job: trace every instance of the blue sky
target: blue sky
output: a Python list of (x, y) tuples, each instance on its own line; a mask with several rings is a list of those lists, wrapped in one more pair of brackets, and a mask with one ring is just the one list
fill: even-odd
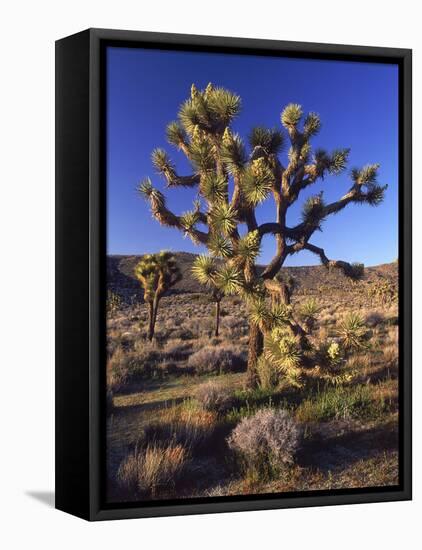
[[(151, 216), (148, 205), (136, 193), (137, 182), (149, 175), (155, 186), (164, 191), (164, 182), (151, 165), (151, 151), (157, 147), (165, 147), (181, 174), (189, 174), (191, 170), (183, 155), (165, 141), (166, 124), (175, 119), (179, 106), (189, 95), (192, 82), (202, 89), (209, 82), (228, 88), (242, 97), (242, 110), (232, 127), (245, 138), (253, 126), (281, 127), (280, 114), (285, 105), (292, 102), (301, 104), (305, 112), (312, 111), (319, 113), (323, 126), (312, 145), (330, 150), (341, 147), (351, 147), (349, 168), (362, 166), (368, 163), (380, 163), (379, 182), (389, 185), (384, 203), (378, 207), (351, 205), (325, 222), (322, 231), (315, 234), (311, 242), (324, 248), (328, 257), (374, 265), (395, 260), (398, 255), (398, 68), (393, 65), (284, 58), (118, 48), (107, 48), (107, 247), (108, 254), (139, 254), (161, 250), (203, 252), (177, 230), (160, 226)], [(323, 189), (326, 202), (338, 199), (350, 186), (349, 170), (340, 176), (330, 177), (306, 190), (289, 212), (288, 223), (292, 225), (299, 221), (302, 201)], [(190, 209), (195, 190), (179, 189), (165, 190), (169, 208), (178, 214)], [(286, 265), (312, 265), (318, 263), (318, 258), (307, 251), (288, 258)], [(258, 222), (274, 221), (273, 201), (269, 200), (258, 208)], [(272, 237), (265, 237), (260, 261), (267, 264), (274, 252), (275, 244)]]

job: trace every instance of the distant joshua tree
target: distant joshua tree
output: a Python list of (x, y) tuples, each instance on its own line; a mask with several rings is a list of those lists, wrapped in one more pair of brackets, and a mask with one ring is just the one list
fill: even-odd
[[(315, 112), (304, 115), (300, 105), (290, 104), (281, 112), (281, 122), (286, 131), (261, 127), (254, 127), (249, 136), (250, 150), (248, 154), (240, 136), (231, 130), (231, 123), (239, 112), (241, 103), (239, 95), (210, 84), (201, 92), (192, 84), (190, 97), (180, 106), (178, 120), (167, 125), (167, 140), (184, 154), (194, 169), (192, 175), (180, 176), (164, 149), (154, 149), (151, 160), (158, 172), (164, 176), (168, 187), (188, 187), (197, 189), (197, 196), (192, 209), (180, 215), (174, 214), (167, 206), (165, 196), (146, 178), (139, 186), (140, 193), (149, 200), (153, 216), (163, 225), (180, 230), (196, 244), (206, 246), (210, 256), (200, 256), (194, 265), (194, 274), (202, 283), (215, 285), (227, 295), (238, 294), (248, 303), (250, 315), (248, 370), (247, 382), (250, 387), (257, 385), (257, 362), (263, 351), (265, 334), (282, 326), (301, 347), (307, 346), (306, 332), (294, 317), (287, 298), (289, 294), (286, 283), (276, 277), (288, 257), (303, 250), (314, 253), (327, 268), (337, 268), (353, 279), (361, 278), (364, 265), (329, 259), (322, 248), (312, 243), (311, 239), (327, 217), (340, 211), (348, 205), (365, 203), (374, 206), (382, 202), (386, 187), (377, 183), (378, 163), (351, 170), (351, 185), (347, 193), (335, 202), (326, 203), (321, 192), (310, 197), (304, 202), (301, 220), (294, 226), (287, 225), (287, 213), (303, 191), (329, 174), (340, 175), (346, 168), (349, 149), (337, 149), (329, 153), (321, 148), (312, 151), (310, 141), (320, 130), (320, 118)], [(270, 234), (275, 238), (276, 252), (269, 264), (260, 269), (256, 266), (263, 238)], [(257, 220), (256, 208), (270, 197), (275, 202), (275, 220), (260, 224)], [(285, 162), (278, 157), (288, 139), (289, 149)]]
[(160, 300), (164, 293), (178, 282), (183, 277), (173, 255), (168, 252), (163, 251), (157, 254), (148, 254), (144, 256), (135, 267), (135, 275), (144, 289), (144, 299), (148, 306), (148, 339), (153, 340), (158, 309)]

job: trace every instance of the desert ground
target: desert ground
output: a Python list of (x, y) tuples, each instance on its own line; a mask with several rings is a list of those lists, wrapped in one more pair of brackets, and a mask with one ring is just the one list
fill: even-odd
[[(113, 256), (108, 258), (107, 368), (107, 451), (108, 501), (115, 502), (139, 500), (274, 493), (398, 485), (398, 344), (397, 263), (367, 268), (362, 281), (353, 282), (320, 266), (285, 269), (298, 281), (292, 299), (294, 311), (300, 312), (303, 305), (312, 300), (315, 312), (311, 338), (316, 347), (341, 342), (345, 337), (345, 324), (352, 314), (361, 320), (362, 345), (337, 358), (333, 370), (315, 359), (307, 368), (305, 380), (298, 385), (261, 363), (258, 388), (251, 390), (245, 388), (248, 341), (248, 318), (244, 302), (236, 296), (222, 298), (219, 336), (215, 336), (214, 305), (206, 292), (189, 274), (193, 255), (181, 252), (177, 255), (184, 277), (161, 301), (153, 341), (146, 339), (147, 311), (139, 285), (132, 275), (137, 257)], [(268, 433), (267, 441), (278, 437), (271, 457), (261, 444), (266, 429)], [(281, 440), (280, 430), (288, 430)], [(280, 429), (275, 435), (270, 430)]]

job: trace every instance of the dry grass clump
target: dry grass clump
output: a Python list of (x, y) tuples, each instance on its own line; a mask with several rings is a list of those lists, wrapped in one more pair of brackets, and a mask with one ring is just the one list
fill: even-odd
[(188, 360), (188, 366), (193, 368), (198, 374), (218, 374), (240, 370), (245, 366), (245, 358), (241, 355), (230, 346), (219, 346), (221, 347), (206, 346), (190, 356)]
[(124, 385), (127, 380), (128, 376), (127, 360), (125, 351), (120, 347), (118, 347), (107, 361), (106, 370), (107, 389), (110, 391), (117, 391)]
[(214, 411), (220, 413), (225, 411), (232, 405), (232, 397), (230, 392), (227, 388), (216, 382), (212, 381), (208, 381), (198, 387), (195, 396), (201, 407), (207, 411)]
[(291, 416), (288, 411), (281, 409), (276, 410), (268, 408), (260, 409), (254, 416), (242, 420), (232, 432), (227, 441), (230, 448), (240, 455), (248, 471), (263, 477), (272, 477), (278, 474), (294, 462), (296, 453), (301, 445), (302, 431), (299, 426)]
[(118, 391), (135, 379), (149, 379), (163, 372), (163, 367), (162, 363), (167, 360), (167, 353), (155, 347), (155, 344), (150, 344), (146, 342), (142, 342), (137, 344), (133, 350), (126, 350), (120, 346), (116, 348), (107, 361), (107, 388), (113, 391)]
[(216, 426), (216, 414), (210, 411), (207, 411), (196, 408), (189, 402), (183, 406), (175, 407), (171, 407), (162, 414), (159, 421), (148, 425), (144, 432), (144, 439), (147, 443), (168, 442), (179, 444), (192, 451), (201, 447), (206, 443), (213, 434)]
[(176, 482), (181, 476), (187, 464), (189, 455), (187, 451), (182, 445), (172, 443), (167, 446), (163, 446), (155, 444), (149, 445), (143, 449), (137, 448), (126, 457), (120, 465), (117, 474), (117, 480), (120, 486), (134, 496), (147, 495), (155, 497), (159, 491), (167, 491), (173, 488)]

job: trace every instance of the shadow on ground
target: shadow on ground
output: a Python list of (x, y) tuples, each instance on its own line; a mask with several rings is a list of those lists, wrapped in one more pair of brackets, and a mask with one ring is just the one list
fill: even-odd
[(397, 427), (393, 424), (386, 424), (386, 425), (365, 430), (353, 431), (344, 433), (337, 437), (331, 437), (326, 439), (318, 438), (306, 444), (300, 453), (299, 462), (302, 466), (316, 466), (323, 471), (327, 471), (339, 468), (344, 468), (362, 459), (365, 459), (385, 451), (394, 450), (398, 448), (398, 440)]

